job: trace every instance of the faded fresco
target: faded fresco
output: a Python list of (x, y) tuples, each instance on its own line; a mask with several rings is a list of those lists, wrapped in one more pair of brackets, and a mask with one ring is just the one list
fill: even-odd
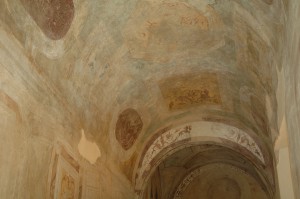
[[(272, 198), (276, 199), (279, 192), (277, 178), (276, 165), (279, 161), (273, 146), (276, 140), (286, 117), (288, 132), (297, 128), (296, 104), (283, 98), (294, 99), (297, 88), (294, 84), (297, 72), (297, 66), (289, 71), (286, 67), (298, 65), (297, 26), (299, 19), (296, 9), (299, 0), (124, 0), (103, 1), (92, 0), (0, 0), (0, 116), (0, 162), (1, 166), (0, 198), (52, 198), (100, 198), (127, 199), (136, 198), (161, 162), (178, 149), (205, 142), (208, 153), (197, 155), (191, 148), (177, 157), (190, 158), (167, 163), (162, 168), (172, 167), (154, 183), (173, 182), (166, 185), (180, 184), (179, 168), (187, 170), (189, 163), (202, 164), (202, 160), (229, 161), (254, 175), (252, 168), (257, 170)], [(202, 121), (197, 127), (193, 122), (205, 120), (225, 124), (242, 131), (235, 131), (222, 127), (215, 132)], [(292, 151), (300, 151), (297, 136), (289, 136)], [(69, 150), (59, 150), (51, 157), (57, 140)], [(228, 148), (225, 154), (209, 145), (221, 145)], [(292, 176), (300, 178), (295, 169), (298, 163), (294, 161)], [(290, 153), (291, 161), (296, 160), (296, 153)], [(225, 180), (219, 184), (225, 189), (224, 182), (231, 183)], [(155, 191), (151, 194), (149, 198), (156, 198)], [(244, 169), (245, 163), (254, 164)], [(171, 128), (163, 132), (157, 132), (167, 127)], [(162, 198), (172, 199), (159, 193)], [(197, 156), (193, 160), (189, 153)], [(218, 189), (216, 184), (210, 190)], [(290, 111), (285, 112), (285, 104)], [(286, 84), (281, 82), (288, 77)], [(207, 194), (208, 198), (217, 196)]]
[(61, 199), (66, 199), (81, 198), (82, 194), (82, 183), (79, 179), (81, 175), (81, 168), (78, 162), (69, 151), (67, 151), (62, 145), (56, 145), (52, 155), (52, 161), (50, 165), (49, 177), (48, 182), (49, 185), (48, 190), (49, 198), (52, 199), (56, 198)]
[(116, 133), (116, 138), (120, 145), (126, 150), (130, 149), (135, 142), (142, 130), (143, 124), (142, 120), (139, 114), (133, 109), (130, 108), (125, 110), (119, 115), (116, 125), (116, 130), (115, 135)]
[(75, 197), (75, 182), (74, 178), (70, 175), (64, 170), (63, 170), (61, 182), (60, 192), (59, 195), (59, 199), (74, 199)]
[(218, 124), (216, 124), (212, 126), (212, 131), (215, 135), (219, 136), (224, 139), (231, 141), (238, 144), (243, 147), (249, 151), (256, 157), (264, 164), (266, 164), (263, 153), (262, 152), (259, 146), (255, 141), (253, 138), (243, 131), (239, 129)]
[(181, 59), (185, 59), (188, 57), (194, 57), (216, 49), (224, 45), (222, 31), (223, 33), (223, 23), (218, 13), (212, 6), (208, 5), (201, 10), (197, 9), (194, 7), (183, 2), (160, 2), (140, 1), (130, 17), (130, 18), (123, 34), (126, 40), (126, 45), (128, 46), (130, 54), (132, 58), (141, 59), (158, 62), (166, 62), (172, 60), (174, 56)]
[(22, 3), (27, 11), (32, 17), (44, 33), (48, 37), (55, 40), (60, 39), (66, 34), (69, 29), (74, 16), (74, 11), (75, 13), (74, 7), (73, 0), (63, 0), (65, 1), (57, 0), (46, 1), (32, 0), (34, 1), (21, 0)]
[(169, 109), (172, 110), (187, 108), (195, 106), (204, 105), (219, 105), (222, 103), (219, 88), (218, 78), (217, 74), (211, 73), (203, 73), (199, 74), (191, 74), (182, 76), (174, 77), (163, 80), (160, 84), (160, 89), (163, 96), (167, 104)]

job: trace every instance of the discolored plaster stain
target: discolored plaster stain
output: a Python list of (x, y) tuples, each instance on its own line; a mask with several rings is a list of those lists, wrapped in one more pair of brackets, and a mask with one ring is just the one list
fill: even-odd
[(222, 104), (219, 90), (219, 86), (218, 82), (217, 75), (213, 73), (202, 73), (197, 75), (193, 74), (189, 74), (181, 76), (173, 77), (163, 80), (160, 85), (161, 92), (170, 110), (173, 110), (187, 108), (194, 106), (203, 105), (218, 105)]
[(74, 7), (73, 0), (63, 0), (65, 1), (57, 0), (53, 0), (49, 1), (43, 0), (21, 0), (24, 7), (34, 20), (41, 29), (45, 35), (51, 39), (56, 40), (63, 38), (65, 36), (69, 29), (73, 19), (75, 10), (74, 11)]
[(78, 150), (81, 156), (85, 158), (87, 160), (92, 164), (95, 164), (98, 158), (101, 157), (101, 152), (96, 143), (94, 142), (88, 141), (86, 137), (83, 128), (81, 131), (81, 138), (78, 144)]
[(11, 97), (7, 95), (4, 91), (0, 90), (0, 101), (1, 101), (10, 109), (15, 113), (17, 121), (20, 122), (22, 122), (22, 118), (20, 112), (19, 106), (18, 105)]
[(125, 110), (119, 115), (116, 125), (116, 129), (115, 134), (116, 134), (116, 138), (120, 145), (126, 150), (130, 149), (135, 142), (140, 133), (141, 133), (143, 125), (143, 122), (140, 116), (137, 111), (131, 108), (129, 108)]

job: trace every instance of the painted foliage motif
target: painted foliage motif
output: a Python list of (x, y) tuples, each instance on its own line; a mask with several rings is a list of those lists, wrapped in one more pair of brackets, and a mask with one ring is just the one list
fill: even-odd
[(116, 125), (116, 130), (115, 132), (116, 138), (120, 145), (126, 150), (130, 149), (132, 147), (142, 130), (143, 124), (142, 120), (139, 114), (133, 109), (129, 108), (125, 110), (119, 115)]
[(154, 163), (153, 164), (154, 159), (159, 153), (173, 144), (177, 142), (186, 140), (190, 138), (190, 135), (192, 128), (191, 126), (185, 126), (180, 128), (171, 130), (163, 133), (153, 141), (149, 148), (147, 148), (147, 149), (144, 156), (143, 156), (141, 164), (139, 168), (137, 177), (136, 182), (136, 184), (141, 184), (144, 178), (148, 175), (150, 170)]
[(236, 128), (232, 127), (229, 128), (222, 125), (215, 125), (211, 128), (214, 133), (222, 138), (232, 141), (240, 145), (245, 148), (249, 151), (255, 156), (263, 163), (265, 164), (265, 161), (264, 156), (260, 148), (252, 137), (251, 137), (246, 133)]
[(173, 110), (187, 108), (194, 106), (201, 105), (221, 105), (221, 99), (220, 95), (218, 82), (217, 75), (213, 73), (200, 73), (202, 74), (195, 75), (193, 74), (169, 78), (163, 81), (160, 85), (161, 92), (168, 105), (170, 110)]

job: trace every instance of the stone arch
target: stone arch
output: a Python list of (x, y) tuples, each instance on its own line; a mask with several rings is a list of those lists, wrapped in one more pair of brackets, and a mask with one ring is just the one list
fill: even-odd
[[(157, 166), (168, 156), (190, 145), (196, 145), (205, 142), (212, 142), (232, 149), (242, 154), (252, 161), (264, 168), (269, 167), (271, 164), (268, 151), (262, 143), (258, 141), (258, 138), (245, 132), (245, 131), (230, 125), (215, 122), (205, 121), (197, 121), (188, 123), (172, 128), (165, 128), (156, 133), (153, 137), (148, 140), (141, 154), (137, 165), (136, 166), (133, 178), (135, 190), (140, 195), (147, 181)], [(271, 184), (274, 184), (272, 177), (272, 175), (268, 175)]]

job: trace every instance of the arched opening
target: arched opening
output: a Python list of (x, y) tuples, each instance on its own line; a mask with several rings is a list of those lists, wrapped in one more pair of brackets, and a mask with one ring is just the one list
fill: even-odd
[[(258, 191), (259, 198), (273, 198), (275, 191), (276, 178), (272, 161), (272, 157), (269, 153), (265, 145), (260, 142), (257, 143), (255, 138), (252, 138), (249, 134), (244, 131), (232, 126), (215, 122), (200, 121), (198, 122), (193, 122), (172, 128), (160, 131), (149, 140), (140, 156), (139, 164), (136, 166), (135, 185), (135, 191), (139, 194), (139, 198), (181, 198), (183, 193), (179, 193), (182, 185), (179, 184), (188, 180), (189, 174), (194, 175), (192, 170), (206, 166), (226, 163), (237, 170), (245, 173), (249, 178), (247, 188), (254, 181), (257, 187), (263, 188)], [(248, 198), (254, 197), (256, 193), (252, 193), (248, 190), (242, 190), (244, 196)], [(229, 176), (225, 173), (219, 176), (221, 185), (223, 182), (221, 176)], [(161, 176), (159, 172), (165, 172), (167, 176)], [(169, 183), (173, 184), (170, 189)], [(207, 182), (205, 186), (212, 183)], [(222, 192), (224, 186), (220, 191)], [(213, 195), (210, 197), (217, 197)]]

